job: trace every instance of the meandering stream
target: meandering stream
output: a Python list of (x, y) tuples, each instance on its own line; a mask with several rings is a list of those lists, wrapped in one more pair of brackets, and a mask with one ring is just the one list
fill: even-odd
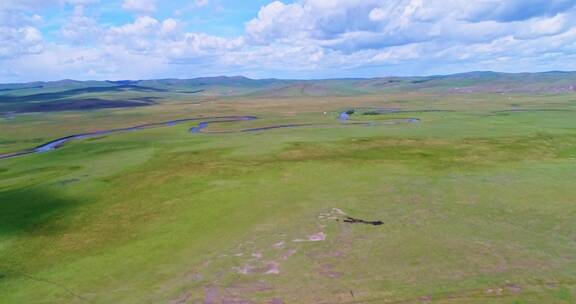
[[(59, 138), (31, 149), (10, 153), (0, 154), (0, 160), (33, 154), (44, 153), (55, 150), (72, 141), (96, 137), (104, 136), (117, 133), (131, 132), (140, 130), (174, 126), (183, 123), (196, 121), (200, 121), (198, 125), (190, 129), (190, 133), (196, 134), (204, 132), (209, 125), (219, 123), (225, 123), (258, 120), (257, 116), (217, 116), (213, 117), (207, 117), (187, 118), (158, 123), (144, 124), (132, 127), (98, 131), (71, 135)], [(379, 122), (356, 122), (350, 121), (351, 117), (350, 110), (339, 113), (338, 118), (341, 122), (351, 125), (360, 125), (371, 126), (379, 124), (417, 123), (421, 121), (417, 118), (398, 119)], [(275, 125), (263, 127), (243, 129), (234, 131), (216, 131), (210, 133), (252, 132), (264, 131), (284, 128), (290, 128), (311, 126), (326, 125), (328, 124), (301, 123), (303, 124), (295, 124)]]
[[(147, 129), (174, 126), (183, 123), (195, 121), (202, 121), (197, 128), (200, 127), (197, 132), (206, 127), (209, 122), (232, 122), (258, 119), (257, 117), (251, 116), (222, 116), (220, 117), (205, 117), (181, 119), (158, 123), (144, 124), (132, 127), (98, 131), (86, 133), (77, 134), (59, 138), (31, 149), (12, 153), (0, 154), (0, 159), (4, 159), (38, 153), (43, 153), (55, 150), (67, 143), (72, 141), (108, 135), (118, 133), (130, 132)], [(208, 119), (209, 121), (204, 121)]]

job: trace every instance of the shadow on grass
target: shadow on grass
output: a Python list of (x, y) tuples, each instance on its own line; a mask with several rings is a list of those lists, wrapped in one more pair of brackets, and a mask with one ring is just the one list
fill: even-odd
[(166, 90), (134, 85), (121, 85), (119, 86), (106, 86), (88, 87), (65, 90), (65, 91), (42, 93), (20, 96), (4, 95), (0, 96), (0, 103), (30, 102), (39, 102), (72, 97), (80, 94), (97, 93), (108, 93), (132, 91), (133, 92), (165, 92)]
[(84, 111), (100, 109), (113, 108), (141, 107), (154, 105), (159, 98), (151, 97), (138, 97), (140, 98), (108, 100), (99, 98), (67, 99), (33, 103), (17, 103), (5, 105), (5, 106), (0, 103), (0, 113), (38, 113), (47, 112), (70, 111)]
[(63, 229), (62, 224), (59, 220), (64, 218), (68, 211), (79, 204), (72, 200), (58, 196), (53, 192), (36, 189), (27, 188), (18, 190), (6, 191), (0, 191), (0, 236), (19, 234), (51, 234)]

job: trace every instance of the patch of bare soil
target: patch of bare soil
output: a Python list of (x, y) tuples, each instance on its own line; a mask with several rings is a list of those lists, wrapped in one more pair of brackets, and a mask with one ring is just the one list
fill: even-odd
[[(357, 233), (352, 224), (382, 225), (382, 222), (352, 218), (341, 210), (335, 208), (318, 215), (319, 222), (315, 231), (305, 231), (296, 238), (289, 233), (279, 233), (267, 236), (258, 236), (251, 241), (247, 241), (236, 244), (228, 251), (219, 253), (211, 265), (194, 272), (194, 277), (200, 280), (193, 280), (192, 286), (202, 287), (204, 292), (199, 299), (205, 304), (225, 303), (236, 304), (263, 303), (280, 304), (284, 303), (283, 295), (290, 297), (285, 291), (278, 293), (281, 289), (276, 289), (273, 284), (273, 277), (281, 277), (291, 270), (286, 268), (292, 258), (304, 258), (302, 267), (307, 268), (311, 266), (313, 273), (320, 279), (336, 282), (347, 274), (341, 267), (351, 255), (355, 247), (354, 242), (359, 241)], [(177, 304), (183, 304), (191, 301), (191, 297), (185, 293), (170, 303)], [(323, 246), (314, 245), (320, 242), (325, 242)], [(265, 299), (261, 302), (254, 302), (256, 299)]]

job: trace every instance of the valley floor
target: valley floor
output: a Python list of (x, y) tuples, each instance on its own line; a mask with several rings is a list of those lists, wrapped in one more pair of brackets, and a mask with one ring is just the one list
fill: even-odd
[[(19, 115), (9, 120), (0, 120), (0, 154), (28, 149), (67, 135), (191, 117), (224, 116), (256, 116), (261, 119), (212, 124), (195, 135), (189, 131), (197, 122), (87, 138), (69, 143), (54, 151), (0, 160), (0, 302), (5, 303), (509, 303), (574, 303), (576, 297), (576, 106), (571, 95), (506, 96), (498, 94), (460, 95), (425, 95), (401, 93), (377, 96), (266, 98), (224, 98), (204, 103), (176, 102), (138, 108)], [(353, 114), (349, 121), (338, 121), (340, 111), (362, 108), (384, 108), (401, 110), (377, 115)], [(386, 122), (416, 118), (418, 123), (390, 123)], [(305, 125), (297, 128), (267, 128), (276, 125)], [(234, 132), (262, 128), (253, 132)]]

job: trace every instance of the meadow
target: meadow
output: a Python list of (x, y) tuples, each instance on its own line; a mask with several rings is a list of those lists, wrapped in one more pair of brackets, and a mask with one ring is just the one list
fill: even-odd
[[(54, 151), (0, 160), (0, 302), (5, 303), (456, 303), (575, 303), (576, 295), (576, 95), (567, 92), (523, 93), (474, 92), (451, 94), (432, 91), (392, 91), (375, 94), (355, 94), (336, 96), (192, 96), (181, 94), (147, 106), (79, 111), (24, 112), (0, 120), (0, 155), (34, 147), (66, 135), (193, 117), (254, 115), (258, 120), (211, 124), (202, 133), (190, 134), (196, 122), (89, 138), (71, 142)], [(349, 121), (338, 121), (339, 113), (348, 109), (378, 109), (397, 109), (391, 113), (364, 115), (358, 110)], [(238, 130), (280, 125), (307, 124), (299, 127), (242, 132)], [(347, 217), (382, 222), (382, 226), (346, 222)], [(419, 123), (386, 123), (416, 117)]]

